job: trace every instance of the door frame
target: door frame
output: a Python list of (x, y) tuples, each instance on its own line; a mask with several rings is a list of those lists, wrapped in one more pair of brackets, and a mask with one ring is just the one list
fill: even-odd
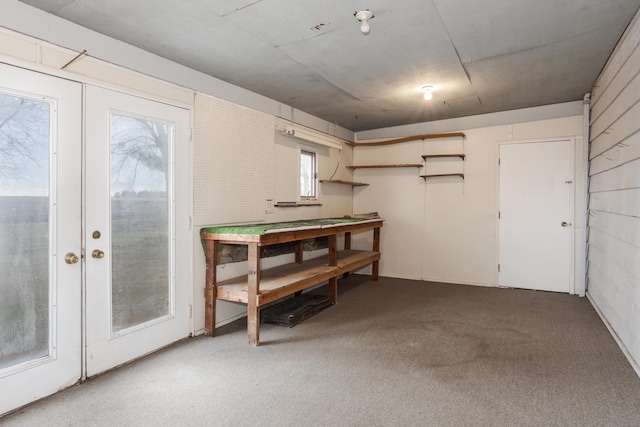
[(570, 289), (570, 294), (577, 294), (584, 296), (586, 278), (580, 273), (585, 271), (586, 258), (582, 258), (582, 242), (586, 240), (587, 227), (585, 215), (578, 214), (587, 210), (587, 200), (585, 196), (587, 192), (587, 181), (585, 177), (585, 165), (582, 161), (583, 156), (589, 147), (585, 146), (582, 135), (564, 136), (546, 138), (513, 140), (499, 140), (496, 145), (495, 162), (496, 214), (495, 221), (496, 244), (495, 261), (496, 268), (495, 273), (495, 286), (499, 285), (499, 273), (497, 267), (500, 260), (500, 226), (498, 214), (500, 207), (500, 146), (507, 144), (541, 143), (559, 141), (572, 141), (574, 146), (573, 173), (574, 177), (573, 196), (573, 216), (572, 257), (572, 265)]

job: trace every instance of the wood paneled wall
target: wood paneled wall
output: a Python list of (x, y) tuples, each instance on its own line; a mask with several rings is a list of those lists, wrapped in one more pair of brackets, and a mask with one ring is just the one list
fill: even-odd
[(619, 43), (595, 84), (593, 89), (591, 109), (589, 217), (587, 292), (593, 304), (598, 309), (634, 367), (640, 376), (640, 131), (640, 14), (637, 14)]

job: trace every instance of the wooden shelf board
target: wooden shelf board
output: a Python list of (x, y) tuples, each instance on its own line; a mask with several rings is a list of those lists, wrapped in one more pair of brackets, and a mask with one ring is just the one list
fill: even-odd
[[(358, 269), (380, 259), (380, 252), (352, 250), (344, 250), (338, 252), (337, 266), (327, 266), (327, 255), (305, 261), (301, 264), (292, 263), (261, 271), (260, 280), (258, 295), (258, 307), (299, 290), (305, 289), (312, 285), (321, 283), (350, 271)], [(247, 275), (238, 277), (220, 282), (217, 286), (217, 299), (244, 303), (248, 303), (248, 296)]]
[(420, 164), (381, 164), (379, 165), (354, 165), (346, 166), (346, 167), (351, 169), (372, 168), (414, 168), (412, 167), (420, 168), (424, 165)]
[(462, 178), (463, 180), (464, 178), (464, 174), (462, 173), (446, 173), (444, 174), (434, 174), (424, 175), (420, 175), (420, 177), (426, 180), (428, 178), (436, 177), (440, 177), (457, 176)]
[(345, 142), (345, 144), (351, 146), (355, 147), (360, 146), (375, 146), (395, 144), (400, 143), (417, 140), (433, 139), (444, 138), (465, 137), (465, 134), (462, 132), (451, 132), (449, 133), (424, 134), (405, 137), (381, 141), (371, 142), (360, 142), (362, 143)]
[(367, 186), (370, 184), (366, 183), (357, 182), (342, 180), (319, 180), (320, 183), (332, 183), (349, 185), (354, 186)]
[(434, 154), (422, 155), (422, 158), (426, 160), (426, 159), (431, 158), (440, 158), (457, 157), (461, 158), (463, 160), (466, 158), (465, 154), (459, 153), (452, 153), (448, 154)]
[(320, 203), (291, 203), (285, 202), (287, 203), (276, 203), (275, 202), (274, 207), (279, 208), (290, 208), (310, 206), (322, 206), (322, 204)]

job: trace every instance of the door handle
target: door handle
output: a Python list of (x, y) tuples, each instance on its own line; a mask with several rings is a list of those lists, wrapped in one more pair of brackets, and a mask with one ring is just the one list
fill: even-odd
[(96, 259), (100, 259), (104, 258), (104, 252), (98, 249), (96, 249), (92, 251), (92, 257)]
[(74, 264), (78, 262), (79, 261), (79, 257), (75, 254), (71, 252), (70, 252), (66, 254), (64, 259), (67, 264)]
[(564, 220), (561, 224), (562, 227), (567, 227), (571, 225), (572, 224), (565, 221)]

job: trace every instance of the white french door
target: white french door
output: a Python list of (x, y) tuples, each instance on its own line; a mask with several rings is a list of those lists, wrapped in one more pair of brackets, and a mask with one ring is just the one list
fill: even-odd
[(89, 377), (188, 336), (190, 327), (189, 241), (189, 193), (188, 189), (189, 129), (189, 111), (162, 103), (88, 85), (85, 97), (86, 110), (85, 197), (86, 298), (86, 372)]
[(574, 174), (574, 138), (542, 142), (508, 143), (500, 145), (499, 189), (499, 286), (572, 293), (573, 271)]
[(78, 382), (84, 376), (91, 376), (141, 356), (190, 334), (191, 270), (189, 166), (189, 110), (92, 86), (83, 87), (80, 83), (0, 64), (0, 415)]
[(81, 118), (82, 89), (80, 84), (7, 65), (0, 65), (0, 414), (55, 392), (78, 381), (81, 376)]

